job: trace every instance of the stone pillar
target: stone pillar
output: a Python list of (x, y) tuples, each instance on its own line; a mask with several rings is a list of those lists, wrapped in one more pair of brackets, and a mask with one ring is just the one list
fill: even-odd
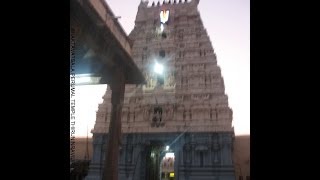
[(180, 147), (182, 147), (181, 140), (178, 140), (177, 145), (176, 143), (174, 151), (175, 155), (174, 167), (175, 179), (178, 180), (179, 180), (179, 172), (180, 158), (181, 152), (183, 148)]
[(111, 104), (112, 102), (111, 117), (109, 129), (109, 135), (106, 154), (105, 167), (103, 176), (103, 180), (118, 180), (118, 168), (119, 150), (121, 135), (121, 118), (122, 108), (124, 97), (125, 83), (125, 79), (124, 72), (121, 67), (117, 67), (117, 69), (115, 69), (114, 78), (110, 84), (110, 86), (112, 91)]
[(141, 179), (142, 174), (141, 173), (141, 167), (142, 165), (144, 145), (140, 142), (139, 141), (137, 146), (136, 149), (137, 154), (134, 156), (136, 160), (135, 163), (134, 161), (135, 166), (132, 177), (133, 180), (137, 180)]

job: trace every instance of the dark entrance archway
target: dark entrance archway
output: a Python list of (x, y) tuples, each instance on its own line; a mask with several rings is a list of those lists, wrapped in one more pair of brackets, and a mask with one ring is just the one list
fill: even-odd
[(159, 141), (152, 141), (151, 140), (150, 145), (147, 146), (146, 161), (146, 180), (160, 180), (160, 170), (161, 152), (164, 150), (165, 146), (163, 142)]

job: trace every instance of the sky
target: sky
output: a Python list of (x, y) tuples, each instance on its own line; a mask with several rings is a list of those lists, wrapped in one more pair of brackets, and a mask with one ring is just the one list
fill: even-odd
[[(220, 66), (225, 85), (225, 91), (229, 98), (229, 105), (233, 112), (233, 124), (236, 135), (246, 135), (250, 134), (250, 0), (201, 0), (198, 7), (203, 24), (206, 29), (217, 56), (218, 65)], [(102, 97), (106, 89), (106, 85), (96, 85), (92, 86), (76, 86), (76, 137), (87, 137), (87, 126), (89, 131), (88, 135), (91, 136), (90, 130), (94, 127), (96, 111), (98, 110), (98, 104), (102, 102)], [(134, 27), (134, 23), (140, 0), (106, 0), (115, 15), (120, 17), (119, 22), (128, 35)], [(149, 5), (154, 1), (150, 0)], [(161, 0), (161, 5), (164, 0)]]

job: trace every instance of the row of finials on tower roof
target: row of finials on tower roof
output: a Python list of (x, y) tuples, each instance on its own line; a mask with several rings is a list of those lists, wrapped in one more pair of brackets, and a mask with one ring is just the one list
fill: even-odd
[[(172, 0), (174, 1), (169, 0), (169, 1), (164, 0), (162, 4), (177, 4), (177, 0)], [(155, 6), (155, 2), (153, 2), (151, 6), (153, 6), (151, 7)], [(160, 6), (160, 1), (158, 1), (157, 6)], [(179, 0), (178, 3), (183, 3), (182, 0)], [(188, 2), (186, 1), (188, 0), (184, 0), (184, 3)]]

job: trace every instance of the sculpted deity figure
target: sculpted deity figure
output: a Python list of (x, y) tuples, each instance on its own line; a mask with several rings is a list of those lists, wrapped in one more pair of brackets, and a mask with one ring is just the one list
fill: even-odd
[(170, 74), (167, 79), (167, 86), (170, 87), (174, 87), (175, 83), (174, 82), (174, 78), (173, 74)]
[(200, 64), (200, 69), (203, 70), (204, 70), (204, 64)]
[(144, 120), (147, 120), (145, 121), (149, 120), (150, 114), (150, 107), (148, 104), (146, 107), (145, 105), (143, 112), (143, 116)]
[(145, 76), (146, 77), (147, 85), (146, 83), (146, 88), (150, 88), (151, 86), (151, 81), (150, 76), (147, 72)]
[(173, 116), (173, 107), (171, 105), (167, 105), (165, 108), (165, 120), (170, 120)]
[(203, 94), (202, 97), (203, 100), (205, 100), (209, 99), (209, 94)]
[(204, 84), (205, 82), (205, 78), (202, 76), (200, 76), (200, 84)]
[(142, 112), (141, 105), (139, 105), (135, 107), (135, 120), (138, 121), (142, 121), (144, 119), (143, 116)]

